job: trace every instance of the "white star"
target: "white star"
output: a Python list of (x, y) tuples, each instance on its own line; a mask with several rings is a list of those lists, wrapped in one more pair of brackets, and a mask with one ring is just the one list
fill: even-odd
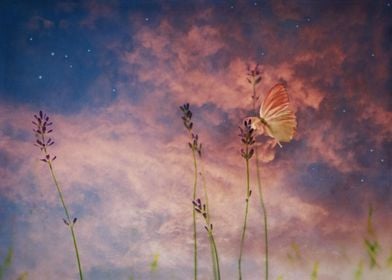
[(51, 52), (51, 56), (54, 56), (56, 54), (53, 52)]
[(64, 58), (66, 58), (67, 60), (68, 56), (67, 53), (66, 55), (65, 53)]
[(369, 151), (372, 153), (373, 151), (374, 153), (374, 149), (371, 148)]
[(38, 75), (38, 79), (42, 80), (43, 78), (43, 76), (42, 75)]
[(360, 181), (363, 183), (365, 181), (364, 177), (363, 179), (362, 177)]
[(91, 49), (87, 49), (87, 52), (90, 53), (91, 51)]
[(115, 93), (116, 91), (115, 87), (114, 89), (113, 87), (112, 92)]
[(31, 37), (28, 39), (31, 41), (34, 39)]
[(149, 18), (147, 17), (146, 16), (145, 21), (149, 21)]

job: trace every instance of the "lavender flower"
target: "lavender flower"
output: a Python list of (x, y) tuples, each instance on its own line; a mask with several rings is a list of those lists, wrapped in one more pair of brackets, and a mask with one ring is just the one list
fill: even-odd
[(52, 124), (53, 124), (50, 120), (49, 116), (41, 111), (40, 110), (38, 115), (34, 115), (34, 120), (31, 122), (35, 125), (35, 129), (32, 130), (36, 133), (35, 134), (36, 140), (34, 144), (36, 146), (40, 148), (40, 149), (44, 154), (44, 158), (40, 159), (42, 161), (46, 163), (54, 161), (57, 157), (55, 156), (52, 157), (48, 152), (48, 147), (52, 146), (55, 142), (48, 135), (53, 132), (53, 129), (51, 129)]

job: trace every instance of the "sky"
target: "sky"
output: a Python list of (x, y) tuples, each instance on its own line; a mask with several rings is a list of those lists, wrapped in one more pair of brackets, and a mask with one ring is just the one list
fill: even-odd
[[(246, 80), (247, 69), (259, 65), (262, 79), (256, 89), (261, 101), (276, 83), (285, 83), (298, 124), (294, 139), (280, 148), (267, 136), (257, 136), (262, 184), (268, 216), (271, 279), (310, 279), (314, 264), (318, 263), (318, 280), (352, 279), (361, 266), (364, 279), (388, 279), (391, 273), (392, 239), (392, 164), (391, 160), (392, 120), (392, 1), (199, 1), (6, 1), (1, 1), (0, 90), (0, 264), (11, 247), (13, 254), (11, 266), (6, 270), (5, 279), (16, 279), (25, 272), (29, 279), (78, 279), (78, 273), (70, 234), (63, 222), (64, 213), (47, 164), (41, 161), (42, 153), (34, 144), (33, 116), (41, 110), (47, 113), (53, 122), (51, 154), (58, 156), (53, 165), (72, 216), (79, 218), (75, 226), (85, 279), (193, 279), (192, 201), (194, 168), (188, 133), (182, 122), (179, 106), (190, 102), (194, 133), (198, 134), (204, 150), (198, 164), (205, 177), (223, 279), (236, 279), (246, 191), (246, 167), (240, 151), (242, 147), (238, 129), (245, 117), (256, 116), (252, 104), (252, 89)], [(244, 279), (261, 279), (264, 274), (264, 238), (262, 213), (258, 200), (255, 163), (251, 158), (251, 197), (243, 260)], [(213, 279), (208, 242), (202, 219), (197, 217), (200, 279)], [(379, 240), (378, 267), (371, 269), (364, 242), (365, 237)], [(369, 206), (373, 209), (374, 236), (369, 236), (367, 225)], [(159, 255), (157, 270), (151, 273), (150, 266), (155, 255)], [(199, 182), (196, 196), (205, 198)]]

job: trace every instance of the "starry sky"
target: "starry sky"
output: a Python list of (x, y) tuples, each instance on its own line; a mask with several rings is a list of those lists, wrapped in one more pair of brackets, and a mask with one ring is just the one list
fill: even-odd
[[(309, 279), (314, 263), (319, 263), (319, 279), (352, 279), (359, 262), (364, 264), (364, 279), (385, 279), (392, 272), (386, 261), (392, 252), (392, 165), (391, 161), (392, 119), (392, 1), (189, 1), (7, 1), (1, 1), (0, 63), (0, 259), (2, 263), (10, 247), (13, 251), (12, 264), (6, 272), (6, 279), (15, 279), (25, 271), (30, 279), (74, 279), (78, 277), (71, 237), (62, 220), (64, 213), (47, 166), (39, 160), (42, 156), (34, 141), (32, 118), (40, 109), (49, 114), (54, 124), (52, 153), (57, 156), (54, 167), (72, 215), (79, 218), (75, 226), (85, 279), (191, 279), (193, 271), (192, 208), (193, 164), (188, 135), (181, 119), (180, 105), (189, 102), (193, 113), (194, 129), (203, 145), (202, 167), (206, 178), (212, 221), (221, 262), (222, 279), (235, 279), (246, 188), (245, 181), (245, 163), (240, 154), (241, 145), (238, 128), (244, 118), (254, 115), (251, 96), (252, 90), (246, 79), (247, 68), (259, 64), (263, 76), (256, 93), (262, 98), (277, 83), (286, 83), (292, 109), (296, 114), (298, 126), (294, 139), (280, 148), (264, 135), (257, 138), (261, 161), (261, 177), (269, 216), (271, 279)], [(264, 251), (262, 214), (256, 193), (255, 169), (251, 169), (251, 189), (255, 190), (250, 200), (249, 223), (244, 250), (243, 267), (245, 279), (260, 279), (263, 274)], [(374, 208), (373, 225), (381, 248), (378, 256), (379, 268), (370, 270), (364, 242), (369, 205)], [(208, 244), (203, 223), (198, 219), (200, 279), (212, 279)], [(158, 268), (153, 274), (149, 267), (155, 255), (159, 255)], [(199, 184), (198, 197), (204, 195)]]

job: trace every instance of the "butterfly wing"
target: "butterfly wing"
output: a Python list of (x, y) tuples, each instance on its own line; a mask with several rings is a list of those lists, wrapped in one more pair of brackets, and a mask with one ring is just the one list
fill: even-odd
[(266, 97), (263, 101), (261, 105), (260, 112), (260, 116), (263, 121), (264, 125), (265, 132), (271, 137), (275, 138), (280, 146), (280, 142), (289, 142), (293, 137), (296, 131), (297, 123), (295, 115), (289, 108), (289, 99), (287, 91), (284, 85), (280, 84), (277, 84), (269, 91)]

